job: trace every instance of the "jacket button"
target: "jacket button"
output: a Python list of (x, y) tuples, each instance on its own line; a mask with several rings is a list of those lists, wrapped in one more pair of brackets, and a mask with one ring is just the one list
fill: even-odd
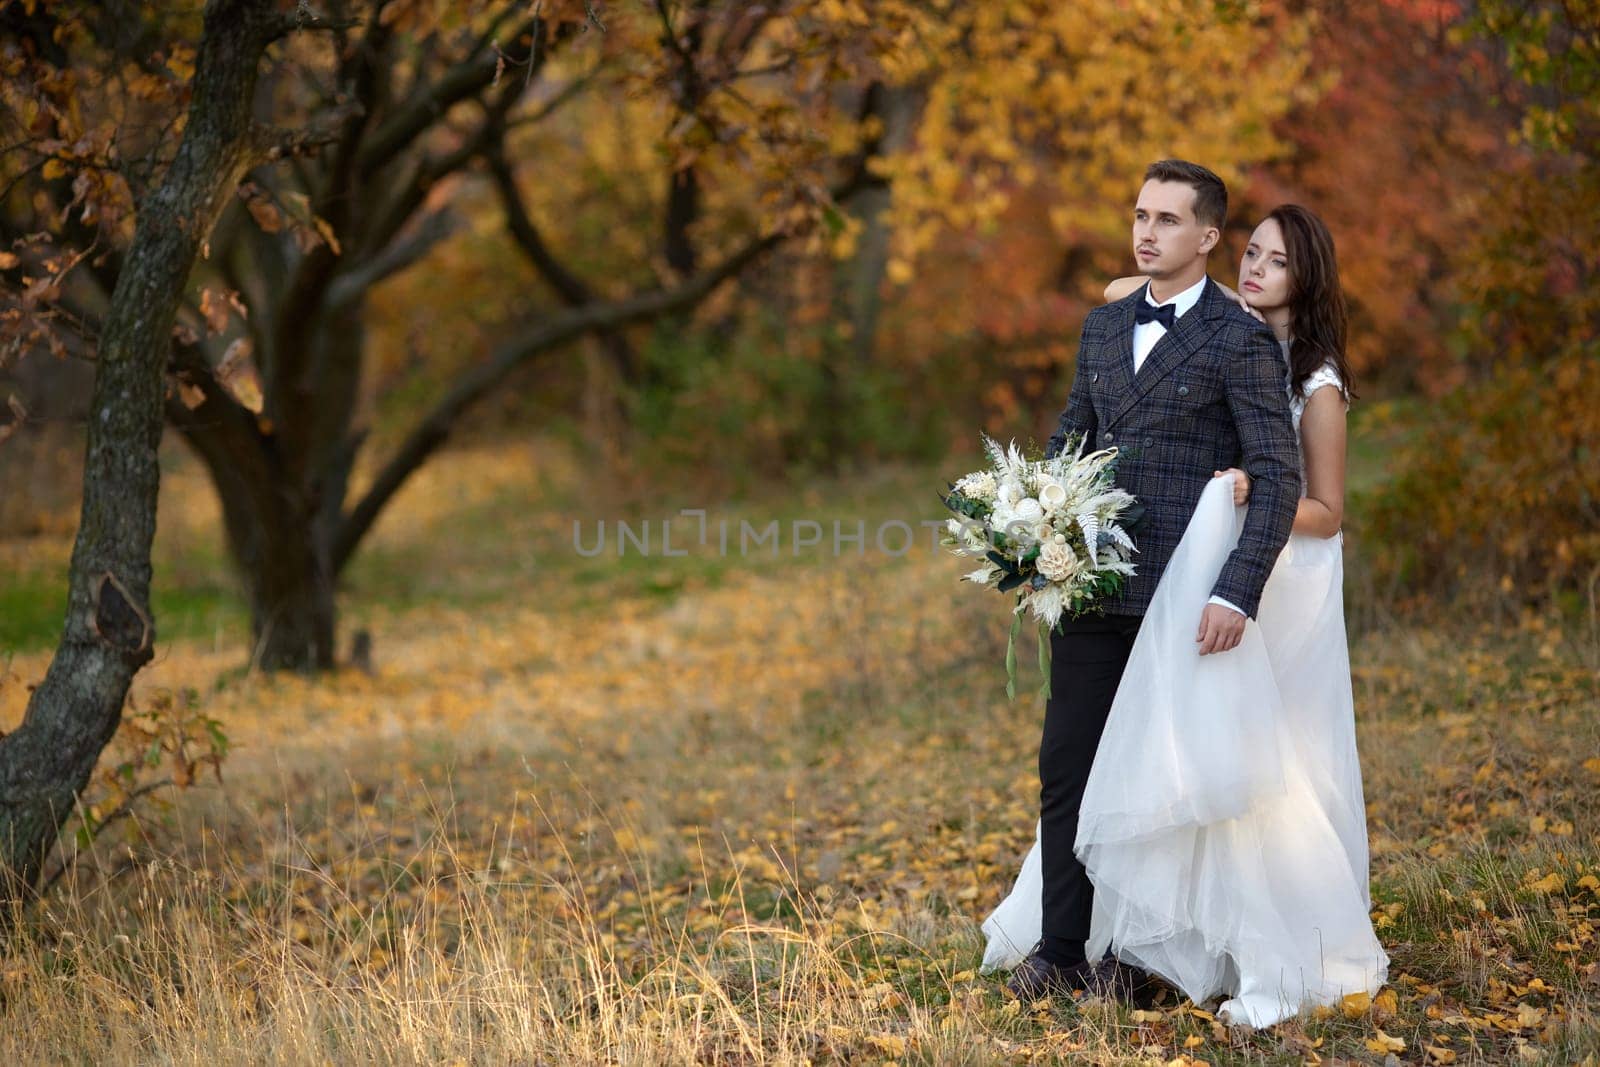
[(1177, 395), (1182, 396), (1187, 396), (1189, 392), (1188, 386), (1180, 386), (1177, 390)]
[(1091, 376), (1091, 383), (1097, 383), (1099, 378), (1098, 372), (1093, 372)]
[(1114, 434), (1110, 431), (1106, 431), (1103, 435), (1103, 441), (1109, 443), (1114, 440)]
[(1154, 445), (1154, 441), (1152, 437), (1147, 437), (1144, 441), (1144, 447), (1148, 448), (1152, 448)]

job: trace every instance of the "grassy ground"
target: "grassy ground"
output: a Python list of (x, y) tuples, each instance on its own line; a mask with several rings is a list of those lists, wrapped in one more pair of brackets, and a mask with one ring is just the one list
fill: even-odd
[[(1362, 634), (1353, 650), (1373, 849), (1375, 918), (1394, 964), (1383, 995), (1250, 1036), (1230, 1035), (1193, 1004), (1136, 1014), (1107, 1005), (1018, 1004), (977, 971), (980, 919), (1004, 894), (1033, 832), (1038, 701), (1002, 694), (1003, 604), (956, 585), (960, 562), (929, 551), (926, 530), (900, 558), (873, 551), (879, 522), (938, 517), (933, 474), (909, 469), (711, 511), (711, 550), (699, 549), (687, 518), (673, 532), (688, 557), (580, 556), (572, 547), (572, 519), (625, 514), (658, 521), (699, 500), (610, 501), (558, 454), (530, 447), (447, 457), (405, 493), (352, 574), (346, 621), (373, 633), (375, 668), (310, 681), (245, 674), (244, 624), (228, 587), (205, 487), (180, 464), (167, 483), (157, 560), (177, 622), (136, 687), (133, 716), (104, 763), (126, 775), (96, 782), (83, 817), (109, 823), (0, 957), (0, 1056), (7, 1062), (617, 1062), (1582, 1063), (1600, 1055), (1600, 800), (1600, 699), (1594, 647), (1561, 623), (1531, 615), (1492, 629), (1463, 620)], [(48, 629), (17, 624), (0, 686), (0, 728), (15, 722), (48, 658)], [(716, 555), (717, 520), (782, 521), (780, 555)], [(65, 559), (62, 543), (4, 546), (9, 574), (47, 574)], [(831, 519), (867, 520), (866, 552), (833, 556)], [(194, 763), (217, 745), (203, 720), (216, 720), (230, 744), (220, 778)], [(823, 545), (794, 554), (792, 522), (822, 522)], [(154, 791), (117, 819), (123, 795), (165, 777), (192, 784)], [(50, 586), (40, 578), (30, 599), (13, 579), (0, 603), (37, 602)]]

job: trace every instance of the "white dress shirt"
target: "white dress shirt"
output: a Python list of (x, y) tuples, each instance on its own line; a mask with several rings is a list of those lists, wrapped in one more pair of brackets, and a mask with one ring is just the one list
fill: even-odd
[[(1133, 336), (1133, 367), (1136, 375), (1151, 351), (1168, 330), (1158, 322), (1148, 322), (1136, 325)], [(1173, 305), (1175, 309), (1175, 319), (1183, 316), (1193, 309), (1202, 294), (1207, 279), (1203, 276), (1200, 281), (1168, 300), (1160, 303), (1152, 298), (1148, 283), (1144, 291), (1144, 302), (1151, 306)]]
[[(1138, 373), (1148, 355), (1167, 331), (1158, 321), (1136, 324), (1133, 336), (1133, 358), (1134, 374)], [(1168, 300), (1160, 302), (1153, 299), (1148, 283), (1144, 291), (1144, 301), (1151, 306), (1173, 305), (1175, 309), (1175, 321), (1193, 309), (1202, 294), (1207, 279), (1203, 276), (1200, 281)], [(1246, 614), (1234, 604), (1218, 596), (1211, 596), (1208, 602), (1225, 607), (1241, 615)]]

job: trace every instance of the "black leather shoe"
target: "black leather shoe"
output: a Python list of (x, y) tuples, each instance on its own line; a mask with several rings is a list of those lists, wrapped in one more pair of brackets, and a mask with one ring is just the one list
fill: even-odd
[(1032, 1001), (1053, 996), (1076, 996), (1085, 992), (1094, 981), (1095, 966), (1085, 961), (1070, 965), (1060, 965), (1035, 953), (1026, 958), (1012, 973), (1005, 988), (1022, 1001)]
[(1064, 996), (1076, 1001), (1099, 997), (1116, 1000), (1137, 1009), (1152, 1009), (1168, 999), (1175, 1005), (1179, 999), (1169, 985), (1156, 976), (1108, 955), (1093, 963), (1084, 961), (1071, 965), (1059, 965), (1035, 953), (1026, 958), (1013, 972), (1007, 983), (1007, 989), (1021, 1000), (1032, 1001), (1052, 996)]
[(1134, 1008), (1149, 1009), (1157, 1006), (1172, 989), (1159, 978), (1137, 967), (1124, 963), (1110, 955), (1096, 963), (1089, 994), (1114, 998)]

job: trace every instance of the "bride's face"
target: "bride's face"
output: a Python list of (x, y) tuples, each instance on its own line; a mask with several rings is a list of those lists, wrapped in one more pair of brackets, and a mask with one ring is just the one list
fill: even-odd
[(1239, 274), (1238, 290), (1249, 305), (1263, 312), (1286, 307), (1289, 302), (1291, 287), (1289, 264), (1281, 228), (1275, 220), (1269, 218), (1262, 221), (1254, 231), (1241, 259)]

